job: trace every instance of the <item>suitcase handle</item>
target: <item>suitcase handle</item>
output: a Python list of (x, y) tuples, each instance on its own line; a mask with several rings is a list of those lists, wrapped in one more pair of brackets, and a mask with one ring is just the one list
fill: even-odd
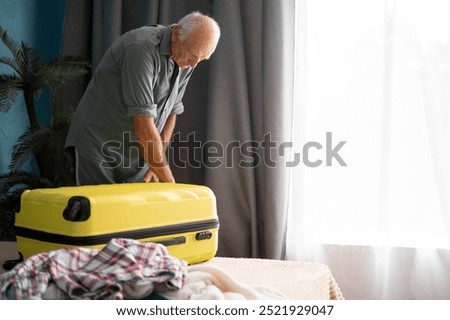
[(89, 219), (90, 215), (90, 204), (89, 199), (79, 196), (75, 196), (69, 199), (67, 207), (63, 210), (63, 218), (68, 221), (85, 221)]
[(181, 236), (172, 239), (159, 241), (157, 241), (155, 242), (163, 245), (166, 246), (178, 245), (187, 243), (186, 242), (186, 238), (185, 236)]

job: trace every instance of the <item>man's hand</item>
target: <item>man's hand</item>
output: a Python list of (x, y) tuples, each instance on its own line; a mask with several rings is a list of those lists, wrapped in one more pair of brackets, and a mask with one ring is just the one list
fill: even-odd
[(164, 149), (161, 138), (156, 128), (152, 117), (138, 115), (133, 117), (133, 123), (136, 137), (138, 140), (141, 153), (144, 159), (148, 163), (152, 173), (147, 172), (144, 179), (152, 179), (154, 173), (156, 176), (159, 182), (175, 182), (173, 175), (164, 155)]
[(144, 182), (159, 182), (159, 179), (157, 175), (149, 168), (144, 177)]

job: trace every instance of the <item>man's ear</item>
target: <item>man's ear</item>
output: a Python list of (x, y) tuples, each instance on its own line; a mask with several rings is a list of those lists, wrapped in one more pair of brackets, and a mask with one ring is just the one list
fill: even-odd
[(175, 25), (172, 29), (172, 32), (175, 39), (179, 40), (180, 35), (180, 31), (181, 27), (179, 25)]

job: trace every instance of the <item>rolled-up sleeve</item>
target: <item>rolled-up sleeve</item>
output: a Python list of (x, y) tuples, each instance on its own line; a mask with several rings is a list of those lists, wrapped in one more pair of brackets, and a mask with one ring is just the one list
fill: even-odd
[(153, 81), (155, 70), (154, 64), (154, 59), (148, 51), (142, 46), (137, 44), (127, 47), (124, 53), (122, 65), (122, 90), (125, 104), (127, 108), (127, 114), (131, 117), (138, 115), (150, 116), (156, 118), (157, 114), (157, 105), (154, 101), (154, 92), (153, 94), (154, 85)]
[(180, 101), (181, 102), (177, 102), (173, 107), (171, 113), (178, 115), (184, 112), (184, 106), (182, 102)]

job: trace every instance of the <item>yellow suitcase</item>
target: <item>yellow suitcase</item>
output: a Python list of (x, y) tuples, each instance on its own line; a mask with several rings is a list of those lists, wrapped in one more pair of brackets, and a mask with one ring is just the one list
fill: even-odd
[(131, 238), (143, 242), (156, 242), (164, 244), (172, 255), (193, 264), (209, 260), (214, 257), (217, 251), (219, 222), (216, 209), (216, 200), (212, 191), (204, 186), (173, 183), (126, 183), (104, 185), (67, 187), (27, 190), (21, 195), (21, 207), (16, 216), (15, 227), (18, 249), (25, 259), (35, 254), (61, 248), (84, 247), (101, 249), (111, 238)]

